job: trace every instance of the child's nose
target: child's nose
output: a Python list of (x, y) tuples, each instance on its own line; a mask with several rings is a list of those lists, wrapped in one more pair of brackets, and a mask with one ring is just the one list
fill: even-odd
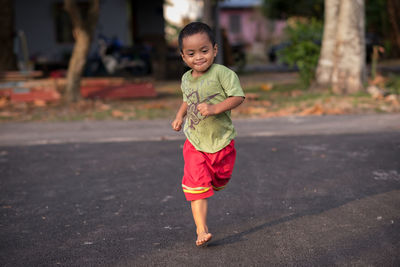
[(200, 53), (196, 53), (196, 59), (201, 59), (202, 58), (202, 54)]

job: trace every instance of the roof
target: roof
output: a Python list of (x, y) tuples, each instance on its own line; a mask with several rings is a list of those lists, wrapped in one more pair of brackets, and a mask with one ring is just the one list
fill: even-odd
[(261, 6), (262, 4), (262, 0), (224, 0), (219, 3), (219, 7), (222, 8), (248, 8), (252, 7)]

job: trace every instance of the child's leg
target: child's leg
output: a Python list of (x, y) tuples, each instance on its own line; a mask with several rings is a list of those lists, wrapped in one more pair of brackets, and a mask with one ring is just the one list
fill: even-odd
[(191, 201), (191, 205), (193, 216), (197, 229), (196, 231), (198, 236), (196, 242), (196, 246), (201, 246), (205, 244), (212, 239), (212, 234), (208, 232), (207, 222), (207, 218), (208, 200), (206, 199), (198, 199), (200, 200), (195, 200)]

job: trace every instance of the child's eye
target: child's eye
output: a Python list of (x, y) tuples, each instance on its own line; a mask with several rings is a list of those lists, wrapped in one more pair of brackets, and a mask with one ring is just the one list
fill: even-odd
[(207, 53), (209, 51), (207, 50), (202, 50), (203, 53)]

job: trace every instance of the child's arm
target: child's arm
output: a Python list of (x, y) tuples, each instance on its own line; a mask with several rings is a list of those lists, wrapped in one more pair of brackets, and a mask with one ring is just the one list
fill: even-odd
[(182, 126), (183, 120), (186, 115), (188, 106), (186, 102), (182, 102), (182, 103), (176, 115), (176, 116), (175, 120), (171, 123), (172, 128), (176, 131), (180, 131)]
[(197, 106), (197, 108), (203, 116), (216, 115), (235, 108), (241, 104), (244, 100), (244, 97), (240, 96), (232, 96), (217, 104), (212, 105), (206, 103), (202, 103)]

